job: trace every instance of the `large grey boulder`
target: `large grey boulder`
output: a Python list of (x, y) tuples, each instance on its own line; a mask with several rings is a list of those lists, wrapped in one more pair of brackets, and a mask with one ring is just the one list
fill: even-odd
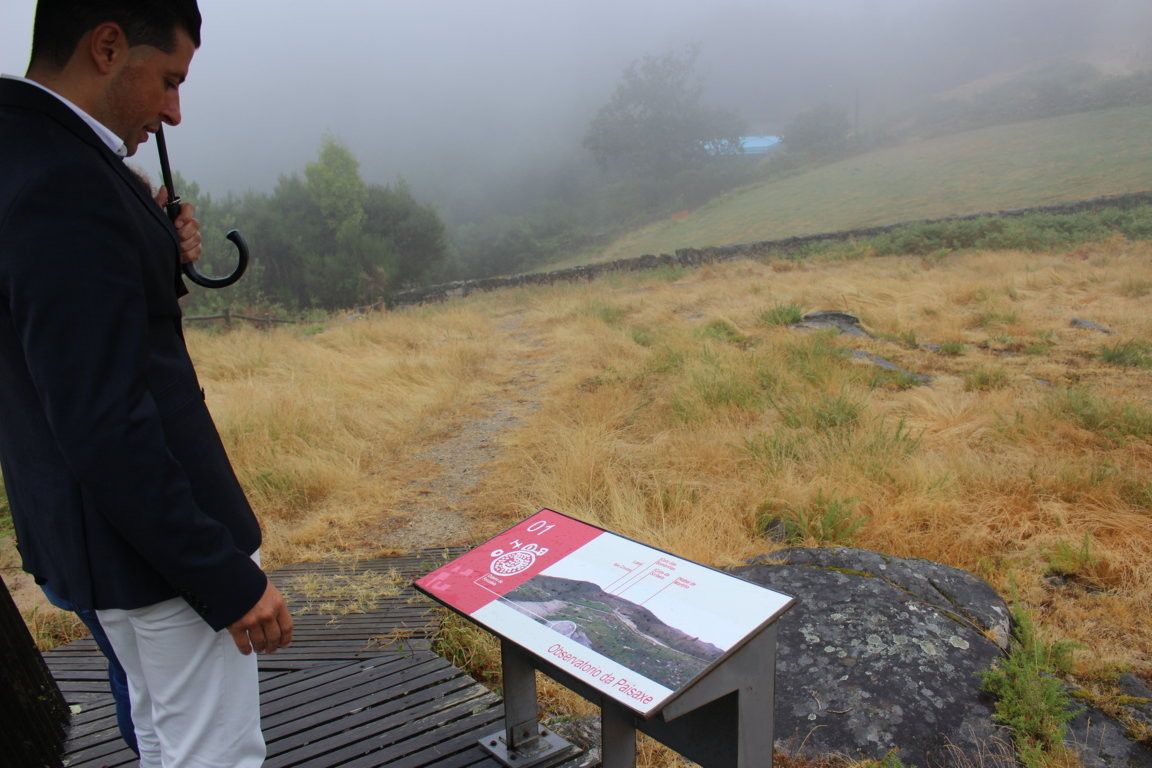
[(1012, 765), (1011, 736), (992, 721), (994, 701), (981, 690), (981, 673), (1001, 657), (1009, 637), (1009, 608), (991, 587), (971, 574), (930, 561), (893, 558), (864, 550), (841, 549), (788, 549), (760, 562), (732, 570), (735, 575), (799, 598), (798, 603), (780, 620), (777, 652), (775, 735), (778, 748), (796, 756), (842, 755), (855, 759), (881, 759), (893, 749), (906, 765)]
[[(1070, 723), (1066, 742), (1077, 750), (1083, 768), (1152, 768), (1152, 744), (1135, 742), (1131, 737), (1130, 731), (1121, 723), (1092, 706), (1086, 706), (1081, 714)], [(1118, 679), (1118, 689), (1128, 700), (1121, 705), (1134, 726), (1148, 729), (1152, 724), (1152, 690), (1132, 673), (1126, 673)]]
[[(809, 757), (844, 756), (854, 759), (881, 759), (893, 749), (905, 765), (1016, 768), (1011, 733), (993, 722), (994, 701), (981, 690), (981, 676), (1008, 648), (1011, 627), (1009, 607), (987, 583), (967, 572), (925, 560), (895, 558), (860, 549), (832, 548), (824, 549), (787, 549), (732, 571), (735, 575), (799, 598), (797, 604), (780, 619), (778, 630), (775, 721), (776, 747), (788, 754)], [(1066, 744), (1075, 750), (1084, 768), (1152, 768), (1152, 749), (1133, 740), (1123, 725), (1093, 707), (1086, 707), (1067, 729)], [(1139, 679), (1127, 674), (1120, 682), (1131, 702), (1128, 715), (1137, 723), (1152, 722), (1152, 693)]]
[(1095, 707), (1088, 706), (1069, 724), (1065, 743), (1077, 752), (1082, 768), (1152, 768), (1152, 747), (1132, 740), (1124, 726)]

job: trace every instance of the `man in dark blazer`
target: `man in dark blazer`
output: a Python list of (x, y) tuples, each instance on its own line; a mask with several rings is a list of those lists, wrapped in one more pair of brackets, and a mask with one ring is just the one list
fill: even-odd
[[(180, 234), (122, 161), (163, 124), (180, 122), (179, 91), (199, 42), (200, 17), (195, 0), (39, 0), (28, 79), (0, 78), (0, 459), (23, 565), (37, 580), (76, 608), (95, 609), (127, 671), (142, 765), (260, 765), (264, 749), (259, 727), (254, 650), (268, 653), (290, 643), (292, 625), (282, 597), (258, 566), (259, 525), (237, 481), (208, 410), (181, 332)], [(176, 224), (187, 229), (191, 216), (186, 210)]]

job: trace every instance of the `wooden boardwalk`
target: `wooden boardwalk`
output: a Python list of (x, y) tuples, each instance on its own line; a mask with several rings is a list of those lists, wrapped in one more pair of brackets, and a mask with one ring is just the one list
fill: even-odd
[[(499, 767), (476, 743), (504, 726), (500, 698), (430, 650), (430, 640), (438, 626), (438, 615), (409, 583), (461, 550), (434, 550), (404, 556), (356, 562), (297, 564), (270, 575), (289, 601), (296, 622), (292, 647), (260, 659), (261, 717), (268, 748), (268, 768), (345, 766), (351, 768), (375, 766), (463, 768), (467, 766)], [(103, 658), (90, 638), (45, 653), (45, 660), (75, 713), (66, 746), (65, 766), (91, 768), (135, 765), (135, 757), (120, 740)]]

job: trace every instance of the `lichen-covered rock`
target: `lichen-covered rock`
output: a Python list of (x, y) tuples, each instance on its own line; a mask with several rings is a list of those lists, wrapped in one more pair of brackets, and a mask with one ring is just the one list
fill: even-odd
[(1083, 768), (1152, 768), (1152, 748), (1129, 739), (1123, 726), (1094, 707), (1087, 707), (1069, 726), (1065, 741), (1068, 746), (1075, 750)]
[(836, 754), (856, 758), (881, 759), (894, 748), (905, 765), (1011, 764), (1011, 755), (1004, 747), (1011, 737), (992, 721), (994, 701), (981, 691), (981, 673), (1000, 657), (1009, 635), (1009, 611), (1003, 600), (983, 581), (962, 571), (929, 561), (900, 559), (856, 549), (791, 549), (732, 572), (738, 576), (800, 598), (796, 606), (780, 620), (777, 653), (775, 736), (778, 747), (787, 753), (810, 756)]
[(860, 319), (852, 314), (839, 310), (823, 310), (806, 313), (800, 320), (793, 324), (794, 328), (813, 330), (833, 329), (844, 334), (863, 337), (870, 337), (869, 333), (862, 327)]
[(1152, 689), (1132, 673), (1125, 673), (1118, 679), (1118, 685), (1121, 691), (1128, 699), (1126, 707), (1129, 711), (1129, 715), (1135, 721), (1152, 728)]
[(1107, 327), (1093, 321), (1079, 318), (1074, 318), (1070, 321), (1070, 325), (1075, 328), (1091, 330), (1110, 335), (1114, 332)]

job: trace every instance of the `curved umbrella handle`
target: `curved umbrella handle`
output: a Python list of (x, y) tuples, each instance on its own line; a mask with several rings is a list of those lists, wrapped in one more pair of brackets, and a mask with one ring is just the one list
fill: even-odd
[[(247, 244), (237, 230), (230, 230), (225, 237), (233, 242), (238, 250), (238, 265), (230, 275), (220, 278), (211, 278), (200, 273), (192, 262), (181, 264), (183, 274), (195, 283), (206, 288), (223, 288), (231, 285), (238, 281), (247, 268), (249, 256)], [(181, 212), (181, 201), (174, 188), (173, 177), (170, 166), (163, 129), (163, 125), (159, 125), (155, 134), (164, 187), (167, 189), (168, 201), (165, 206), (166, 212), (170, 220), (175, 222)]]
[(233, 229), (226, 234), (226, 238), (236, 245), (238, 253), (238, 264), (232, 273), (224, 277), (214, 278), (203, 275), (197, 270), (194, 262), (182, 263), (182, 271), (190, 280), (203, 287), (216, 289), (230, 286), (239, 280), (246, 270), (249, 258), (248, 247), (239, 231)]

